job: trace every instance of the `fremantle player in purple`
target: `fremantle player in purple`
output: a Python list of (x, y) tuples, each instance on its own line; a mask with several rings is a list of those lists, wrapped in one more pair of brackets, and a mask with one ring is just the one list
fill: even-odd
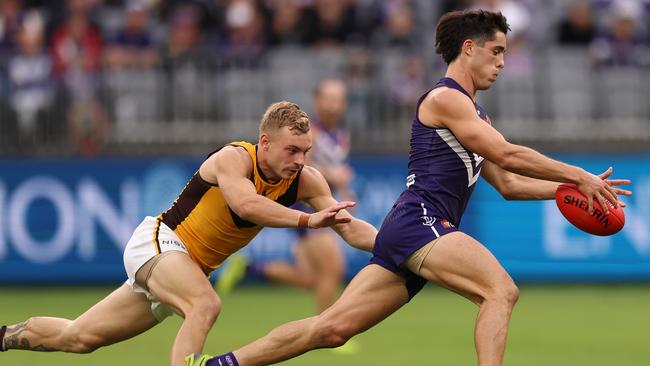
[(467, 10), (444, 14), (436, 28), (436, 50), (448, 64), (447, 75), (422, 96), (415, 112), (412, 130), (407, 187), (386, 217), (376, 239), (371, 263), (354, 278), (339, 299), (321, 315), (281, 325), (263, 337), (233, 352), (212, 358), (205, 355), (194, 355), (185, 359), (188, 365), (216, 365), (243, 366), (266, 365), (286, 360), (313, 349), (340, 346), (353, 336), (370, 328), (403, 306), (429, 281), (466, 297), (478, 306), (474, 335), (479, 366), (502, 365), (511, 312), (519, 296), (518, 288), (494, 256), (480, 243), (458, 229), (465, 208), (480, 175), (507, 199), (526, 200), (552, 199), (559, 182), (574, 183), (589, 200), (589, 211), (593, 213), (593, 199), (598, 200), (603, 208), (605, 199), (619, 206), (617, 194), (630, 195), (630, 191), (616, 188), (629, 180), (610, 180), (611, 168), (598, 177), (577, 167), (553, 160), (531, 149), (510, 143), (491, 126), (489, 118), (475, 100), (477, 91), (489, 89), (505, 65), (507, 22), (502, 14), (480, 10)]

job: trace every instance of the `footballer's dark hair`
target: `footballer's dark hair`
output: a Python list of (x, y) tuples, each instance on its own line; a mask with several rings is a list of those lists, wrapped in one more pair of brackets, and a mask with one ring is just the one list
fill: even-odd
[(487, 40), (494, 40), (496, 31), (500, 31), (506, 34), (510, 28), (505, 17), (499, 12), (494, 12), (478, 9), (464, 10), (445, 13), (440, 19), (436, 28), (436, 37), (435, 41), (436, 53), (441, 55), (446, 63), (449, 64), (457, 58), (461, 51), (462, 44), (465, 40), (470, 39), (482, 46)]

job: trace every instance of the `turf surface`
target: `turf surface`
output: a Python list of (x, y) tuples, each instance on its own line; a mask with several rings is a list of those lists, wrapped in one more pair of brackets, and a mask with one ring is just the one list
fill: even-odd
[[(524, 286), (512, 320), (505, 365), (548, 366), (648, 366), (650, 362), (650, 285), (613, 286)], [(409, 304), (381, 324), (356, 338), (361, 350), (354, 354), (337, 354), (329, 350), (315, 351), (283, 364), (288, 365), (330, 366), (449, 365), (476, 365), (472, 332), (476, 309), (474, 305), (454, 294), (429, 286)], [(273, 327), (283, 322), (309, 316), (312, 308), (311, 299), (301, 291), (279, 287), (243, 287), (223, 300), (223, 310), (207, 343), (206, 352), (214, 354), (230, 350), (264, 334)], [(14, 351), (0, 354), (0, 366), (42, 365), (46, 366), (71, 365), (132, 365), (143, 366), (168, 364), (169, 349), (181, 321), (177, 316), (134, 339), (84, 355)], [(68, 288), (0, 288), (0, 323), (15, 323), (33, 315), (47, 315), (73, 318), (113, 289), (102, 287), (72, 287)]]

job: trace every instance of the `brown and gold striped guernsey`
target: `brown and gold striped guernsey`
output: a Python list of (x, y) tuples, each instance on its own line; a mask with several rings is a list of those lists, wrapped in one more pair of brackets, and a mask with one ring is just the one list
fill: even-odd
[[(185, 245), (191, 257), (203, 270), (207, 274), (218, 267), (226, 258), (249, 243), (263, 227), (244, 220), (236, 215), (227, 204), (218, 186), (209, 183), (202, 179), (197, 171), (185, 187), (170, 209), (157, 217), (175, 232)], [(241, 141), (227, 144), (233, 146), (239, 146), (247, 151), (253, 162), (253, 170), (249, 179), (254, 183), (257, 193), (286, 206), (290, 206), (296, 202), (300, 171), (293, 177), (289, 179), (283, 179), (276, 183), (271, 183), (266, 180), (258, 164), (257, 157), (257, 145)]]

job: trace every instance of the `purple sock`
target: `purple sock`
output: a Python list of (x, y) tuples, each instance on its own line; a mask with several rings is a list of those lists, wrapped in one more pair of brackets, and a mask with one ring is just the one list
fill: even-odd
[(206, 362), (206, 366), (239, 366), (239, 365), (233, 353), (231, 352), (223, 355), (217, 356), (216, 356)]

